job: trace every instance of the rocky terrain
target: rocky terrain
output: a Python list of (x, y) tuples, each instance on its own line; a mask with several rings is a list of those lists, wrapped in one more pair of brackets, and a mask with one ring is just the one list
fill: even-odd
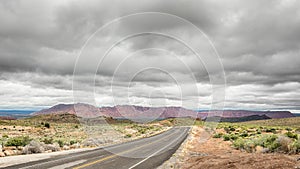
[(206, 141), (202, 142), (200, 139), (202, 135), (206, 133), (206, 131), (203, 127), (195, 126), (192, 131), (190, 139), (182, 146), (183, 150), (179, 153), (177, 158), (172, 165), (168, 164), (168, 168), (183, 169), (198, 169), (202, 168), (209, 169), (276, 169), (294, 169), (300, 167), (300, 154), (295, 154), (291, 155), (280, 153), (263, 153), (262, 151), (258, 151), (253, 153), (249, 153), (244, 151), (237, 150), (233, 148), (231, 142), (225, 141), (220, 138), (211, 138)]
[(161, 132), (169, 128), (173, 124), (168, 121), (158, 121), (147, 124), (139, 124), (131, 122), (127, 120), (116, 120), (112, 118), (96, 118), (84, 119), (72, 114), (45, 114), (43, 115), (38, 115), (28, 118), (13, 120), (0, 120), (0, 157), (25, 154), (46, 153), (79, 148), (90, 147), (95, 147), (108, 144), (123, 142), (142, 137), (147, 137)]

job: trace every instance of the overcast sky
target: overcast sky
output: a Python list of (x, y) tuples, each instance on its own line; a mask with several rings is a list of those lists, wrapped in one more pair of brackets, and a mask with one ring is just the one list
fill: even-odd
[[(149, 106), (181, 106), (193, 109), (209, 109), (214, 98), (212, 94), (216, 88), (226, 85), (225, 102), (225, 108), (273, 110), (284, 109), (296, 112), (300, 110), (300, 1), (294, 0), (254, 0), (249, 1), (229, 0), (223, 1), (215, 0), (187, 1), (183, 0), (119, 1), (113, 1), (89, 0), (85, 1), (67, 0), (63, 1), (59, 0), (0, 0), (0, 109), (39, 109), (61, 103), (85, 102), (99, 106), (110, 106), (118, 104), (131, 104)], [(111, 42), (118, 42), (111, 49), (107, 50)], [(197, 34), (191, 25), (195, 26), (201, 33)], [(140, 32), (157, 32), (162, 34), (153, 34)], [(113, 20), (124, 16), (128, 16), (118, 20)], [(157, 12), (146, 14), (142, 12)], [(222, 80), (226, 77), (226, 84)]]

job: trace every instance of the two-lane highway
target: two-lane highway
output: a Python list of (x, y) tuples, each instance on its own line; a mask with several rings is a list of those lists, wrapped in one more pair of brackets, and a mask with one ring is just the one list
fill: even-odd
[(36, 169), (43, 169), (45, 168), (58, 169), (66, 168), (81, 169), (136, 169), (140, 168), (147, 169), (155, 168), (171, 157), (171, 156), (177, 149), (185, 139), (188, 135), (189, 127), (175, 127), (161, 134), (146, 138), (135, 140), (133, 141), (106, 147), (88, 151), (70, 154), (66, 156), (59, 156), (48, 159), (7, 167), (8, 168)]

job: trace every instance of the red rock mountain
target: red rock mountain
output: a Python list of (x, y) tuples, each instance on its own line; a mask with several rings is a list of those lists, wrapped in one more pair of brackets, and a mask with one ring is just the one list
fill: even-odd
[(119, 105), (112, 107), (104, 107), (98, 108), (91, 105), (80, 103), (76, 104), (60, 104), (47, 109), (32, 113), (32, 115), (49, 114), (61, 114), (63, 113), (76, 114), (77, 116), (86, 117), (107, 116), (117, 118), (157, 118), (180, 117), (192, 117), (197, 118), (197, 112), (183, 108), (179, 107), (153, 107), (155, 108), (138, 106), (124, 105)]
[(189, 117), (205, 119), (209, 116), (210, 117), (219, 116), (223, 118), (235, 118), (251, 116), (257, 115), (258, 116), (267, 116), (270, 118), (283, 118), (294, 117), (294, 115), (288, 111), (258, 111), (236, 110), (213, 111), (207, 112), (198, 112), (180, 107), (147, 107), (127, 105), (119, 105), (112, 107), (104, 107), (98, 108), (91, 105), (80, 103), (75, 104), (60, 104), (52, 107), (48, 109), (46, 109), (33, 113), (33, 115), (46, 114), (60, 114), (64, 113), (75, 114), (82, 117), (88, 117), (107, 116), (117, 118), (158, 118), (181, 117)]

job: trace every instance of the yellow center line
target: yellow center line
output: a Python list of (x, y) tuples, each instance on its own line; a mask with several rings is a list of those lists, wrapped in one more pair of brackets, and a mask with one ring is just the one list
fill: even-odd
[(176, 133), (172, 133), (172, 134), (166, 137), (161, 138), (152, 142), (145, 144), (141, 146), (136, 147), (125, 151), (123, 151), (119, 153), (118, 154), (119, 155), (116, 155), (116, 154), (112, 155), (96, 160), (89, 163), (87, 163), (77, 167), (72, 168), (74, 169), (79, 169), (93, 165), (97, 163), (99, 163), (110, 159), (122, 154), (124, 154), (130, 152), (131, 152), (140, 148), (142, 148), (146, 146), (148, 146), (157, 142), (158, 142), (163, 139), (168, 138), (171, 136), (172, 136)]

